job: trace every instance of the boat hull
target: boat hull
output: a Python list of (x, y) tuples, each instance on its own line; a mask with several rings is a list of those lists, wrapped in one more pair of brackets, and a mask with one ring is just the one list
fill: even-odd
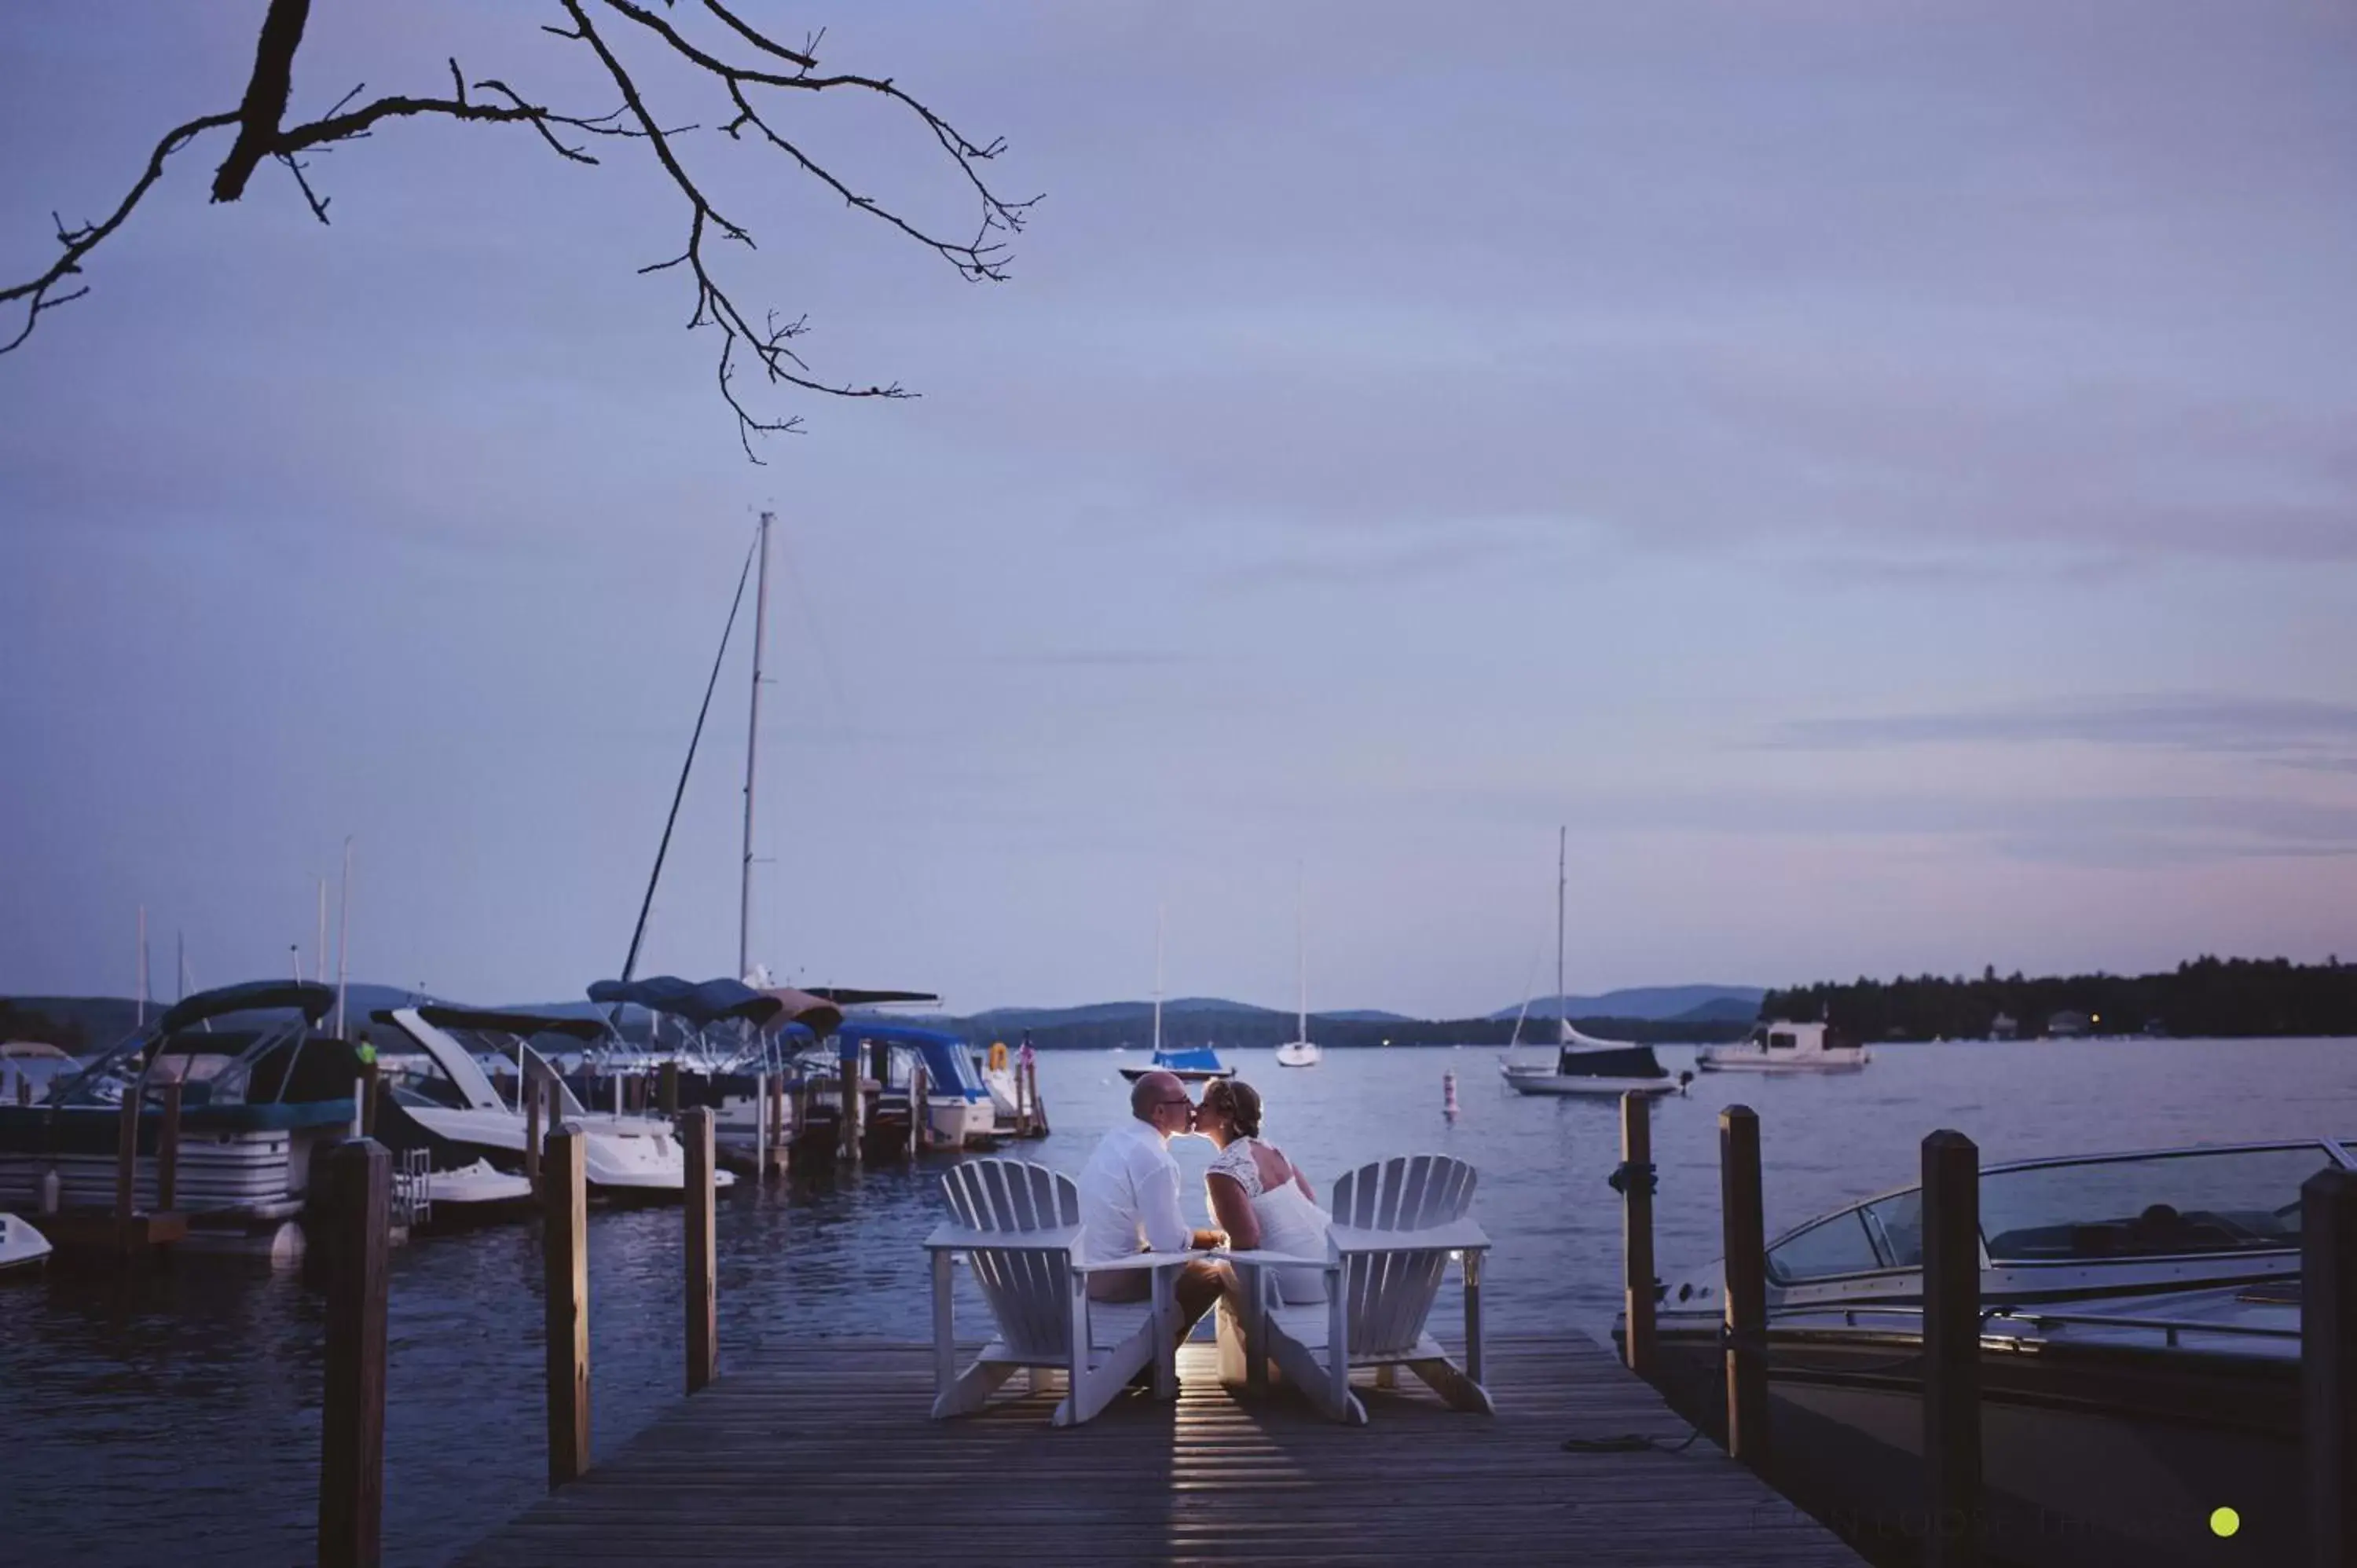
[[(2306, 1561), (2297, 1360), (2143, 1352), (2060, 1356), (1985, 1348), (1981, 1369), (1986, 1535), (1991, 1559), (2026, 1568), (2252, 1568)], [(1773, 1335), (1770, 1352), (1770, 1481), (1797, 1505), (1824, 1521), (1879, 1565), (1919, 1562), (1929, 1520), (1923, 1505), (1922, 1402), (1906, 1348), (1882, 1337), (1851, 1341)], [(1714, 1335), (1672, 1332), (1659, 1338), (1659, 1384), (1678, 1413), (1724, 1441), (1723, 1354)], [(2234, 1507), (2243, 1523), (2231, 1540), (2215, 1535), (2208, 1518), (2220, 1506)]]
[(51, 1244), (40, 1232), (27, 1221), (13, 1215), (0, 1212), (0, 1277), (36, 1269), (51, 1253)]
[(1124, 1078), (1133, 1082), (1150, 1072), (1165, 1072), (1187, 1083), (1200, 1083), (1234, 1077), (1235, 1068), (1225, 1066), (1213, 1069), (1185, 1068), (1157, 1068), (1150, 1066), (1125, 1067), (1118, 1069)]
[(1796, 1062), (1731, 1058), (1716, 1058), (1706, 1050), (1696, 1058), (1698, 1070), (1713, 1072), (1745, 1072), (1792, 1075), (1819, 1075), (1861, 1071), (1867, 1062), (1863, 1055), (1848, 1060), (1803, 1061)]
[(1508, 1073), (1503, 1075), (1505, 1081), (1519, 1093), (1534, 1096), (1619, 1097), (1626, 1093), (1652, 1096), (1676, 1093), (1680, 1086), (1674, 1080), (1654, 1079), (1613, 1078), (1545, 1073)]
[(1322, 1049), (1313, 1043), (1297, 1042), (1280, 1046), (1275, 1052), (1276, 1064), (1281, 1067), (1305, 1068), (1318, 1066), (1322, 1060)]

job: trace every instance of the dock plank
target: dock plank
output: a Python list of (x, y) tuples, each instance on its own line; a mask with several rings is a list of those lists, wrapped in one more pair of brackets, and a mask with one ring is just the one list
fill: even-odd
[(1209, 1344), (1181, 1352), (1182, 1395), (1171, 1403), (1131, 1394), (1085, 1427), (1058, 1432), (1046, 1424), (1056, 1396), (1017, 1391), (971, 1418), (934, 1423), (929, 1347), (818, 1343), (767, 1353), (674, 1407), (583, 1477), (534, 1505), (457, 1559), (467, 1568), (683, 1560), (721, 1564), (815, 1561), (847, 1565), (952, 1560), (1068, 1563), (1399, 1563), (1572, 1561), (1610, 1568), (1758, 1565), (1761, 1568), (1855, 1568), (1863, 1560), (1704, 1439), (1683, 1452), (1568, 1453), (1561, 1441), (1641, 1434), (1675, 1442), (1688, 1431), (1654, 1393), (1591, 1340), (1569, 1337), (1492, 1339), (1487, 1347), (1494, 1419), (1450, 1412), (1411, 1378), (1389, 1392), (1359, 1380), (1371, 1423), (1340, 1428), (1282, 1389), (1256, 1398), (1221, 1386)]

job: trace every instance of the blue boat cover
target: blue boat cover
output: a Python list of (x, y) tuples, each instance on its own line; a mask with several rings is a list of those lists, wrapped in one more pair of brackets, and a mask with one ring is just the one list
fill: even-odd
[(287, 980), (243, 983), (200, 993), (185, 998), (165, 1012), (156, 1028), (166, 1036), (211, 1018), (245, 1011), (300, 1009), (307, 1023), (316, 1023), (335, 1005), (335, 990), (322, 983)]
[(1207, 1046), (1177, 1049), (1165, 1048), (1154, 1052), (1153, 1062), (1156, 1067), (1165, 1069), (1211, 1071), (1222, 1070), (1223, 1066), (1214, 1050)]
[(855, 1016), (845, 1018), (836, 1034), (839, 1061), (856, 1059), (860, 1044), (869, 1041), (899, 1046), (917, 1055), (925, 1063), (930, 1092), (960, 1092), (972, 1101), (987, 1093), (973, 1063), (971, 1047), (964, 1039), (941, 1031)]

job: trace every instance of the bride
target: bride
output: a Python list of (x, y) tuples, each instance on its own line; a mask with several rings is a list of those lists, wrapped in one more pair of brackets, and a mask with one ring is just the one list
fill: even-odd
[[(1193, 1129), (1219, 1147), (1206, 1177), (1210, 1206), (1216, 1222), (1237, 1250), (1259, 1249), (1305, 1257), (1325, 1256), (1329, 1217), (1318, 1208), (1308, 1179), (1278, 1149), (1259, 1138), (1263, 1105), (1257, 1090), (1239, 1079), (1215, 1079), (1203, 1090)], [(1287, 1305), (1326, 1301), (1325, 1274), (1318, 1268), (1275, 1270), (1278, 1292)]]

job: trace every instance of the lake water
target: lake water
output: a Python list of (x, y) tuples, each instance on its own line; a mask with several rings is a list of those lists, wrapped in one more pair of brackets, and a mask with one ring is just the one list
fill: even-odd
[[(296, 1275), (221, 1260), (191, 1259), (124, 1278), (60, 1270), (0, 1289), (0, 1564), (278, 1563), (310, 1560), (317, 1466), (322, 1302)], [(1669, 1278), (1717, 1255), (1716, 1111), (1738, 1100), (1760, 1112), (1770, 1234), (1839, 1202), (1914, 1181), (1920, 1137), (1943, 1124), (1975, 1137), (1988, 1160), (2278, 1137), (2357, 1135), (2357, 1041), (1964, 1043), (1882, 1047), (1866, 1072), (1815, 1079), (1708, 1074), (1654, 1109), (1659, 1269)], [(1492, 1333), (1606, 1328), (1617, 1305), (1620, 1217), (1605, 1178), (1618, 1161), (1617, 1111), (1611, 1102), (1518, 1098), (1499, 1082), (1489, 1048), (1334, 1052), (1315, 1070), (1278, 1069), (1265, 1050), (1230, 1057), (1265, 1096), (1265, 1132), (1325, 1188), (1340, 1170), (1384, 1155), (1433, 1150), (1468, 1158), (1481, 1173), (1475, 1211), (1498, 1243), (1484, 1283)], [(386, 1562), (436, 1564), (542, 1493), (544, 1484), (539, 1245), (533, 1226), (512, 1226), (414, 1241), (393, 1258), (387, 1423)], [(930, 1336), (927, 1274), (917, 1241), (939, 1219), (935, 1159), (722, 1194), (718, 1273), (723, 1366), (787, 1340), (847, 1336), (919, 1340)], [(608, 1454), (678, 1396), (683, 1357), (679, 1211), (662, 1208), (592, 1211), (590, 1237), (594, 1448)], [(1044, 1053), (1038, 1071), (1056, 1134), (1018, 1153), (1072, 1172), (1125, 1103), (1120, 1055)], [(1197, 1210), (1208, 1144), (1176, 1144)], [(1460, 1114), (1443, 1116), (1443, 1074), (1457, 1074)], [(962, 1326), (984, 1325), (978, 1299), (960, 1303)], [(1690, 1053), (1662, 1051), (1674, 1071)]]

